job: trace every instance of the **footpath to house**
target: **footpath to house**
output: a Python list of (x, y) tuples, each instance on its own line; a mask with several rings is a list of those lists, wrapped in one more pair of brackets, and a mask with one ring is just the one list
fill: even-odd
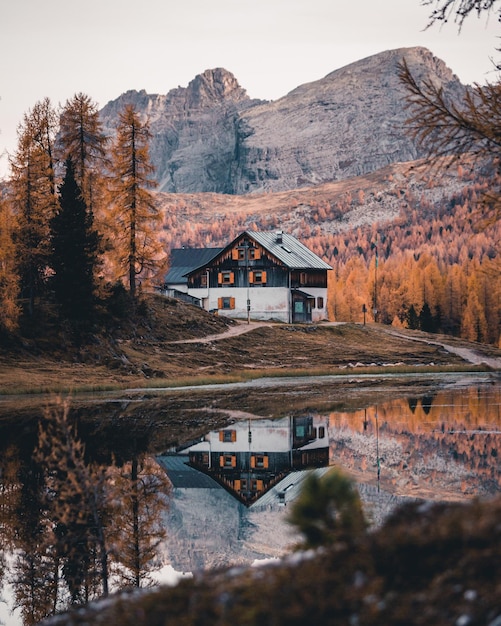
[[(395, 330), (390, 327), (378, 326), (379, 331), (408, 340), (424, 343), (431, 345), (437, 345), (452, 353), (457, 355), (465, 361), (476, 365), (485, 364), (495, 370), (501, 370), (501, 357), (486, 356), (470, 348), (454, 346), (441, 341), (422, 338), (401, 333)], [(237, 320), (238, 323), (221, 333), (210, 335), (200, 338), (195, 338), (170, 342), (174, 344), (205, 343), (209, 343), (222, 340), (249, 332), (257, 328), (275, 326), (280, 323), (275, 322), (257, 321), (245, 321)], [(342, 324), (345, 322), (322, 322), (322, 325), (332, 326)]]
[(222, 340), (249, 332), (260, 327), (275, 325), (270, 322), (260, 322), (250, 321), (249, 323), (240, 321), (238, 319), (238, 324), (229, 328), (225, 331), (221, 333), (205, 336), (205, 337), (173, 341), (168, 343), (176, 344), (207, 343)]

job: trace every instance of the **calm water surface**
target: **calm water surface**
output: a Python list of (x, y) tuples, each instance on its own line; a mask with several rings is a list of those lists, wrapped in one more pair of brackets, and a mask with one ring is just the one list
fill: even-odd
[[(474, 497), (495, 497), (501, 493), (501, 381), (494, 379), (487, 382), (473, 381), (403, 398), (391, 398), (379, 404), (347, 412), (333, 412), (317, 409), (313, 401), (308, 410), (290, 411), (274, 420), (248, 413), (246, 417), (155, 458), (161, 471), (169, 476), (172, 486), (169, 507), (160, 513), (168, 534), (158, 550), (159, 563), (180, 572), (190, 572), (233, 563), (246, 564), (283, 555), (297, 539), (286, 520), (288, 507), (297, 495), (307, 471), (324, 472), (331, 465), (341, 466), (356, 479), (369, 517), (378, 524), (405, 498), (423, 498), (439, 500), (461, 500)], [(3, 441), (0, 505), (0, 536), (3, 555), (11, 562), (15, 554), (27, 547), (17, 543), (21, 534), (14, 529), (29, 517), (25, 507), (20, 518), (12, 504), (13, 492), (31, 493), (35, 486), (29, 484), (30, 474), (22, 471), (28, 453)], [(3, 580), (4, 602), (0, 603), (0, 619), (9, 626), (23, 623), (19, 611), (11, 614), (16, 575), (15, 569), (7, 568)], [(26, 602), (25, 594), (20, 594), (17, 602)]]

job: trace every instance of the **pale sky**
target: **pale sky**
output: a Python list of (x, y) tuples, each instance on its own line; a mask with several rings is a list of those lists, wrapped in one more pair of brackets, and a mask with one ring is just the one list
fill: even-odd
[(24, 113), (45, 97), (49, 97), (54, 105), (63, 104), (77, 92), (87, 93), (100, 107), (131, 89), (163, 94), (178, 86), (186, 86), (198, 74), (207, 69), (222, 67), (232, 72), (251, 98), (278, 99), (299, 85), (316, 80), (341, 67), (381, 51), (403, 47), (424, 46), (444, 61), (463, 83), (496, 81), (492, 60), (496, 58), (495, 48), (501, 45), (497, 38), (500, 29), (495, 16), (470, 17), (459, 35), (457, 26), (452, 23), (426, 30), (430, 8), (420, 6), (420, 0), (0, 0), (0, 163), (0, 176), (5, 176), (7, 169), (6, 151), (12, 153), (16, 146), (16, 129)]

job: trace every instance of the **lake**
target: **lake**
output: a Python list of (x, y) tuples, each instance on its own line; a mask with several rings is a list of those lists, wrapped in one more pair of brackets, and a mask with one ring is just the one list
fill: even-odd
[[(493, 375), (472, 376), (456, 375), (402, 385), (370, 389), (371, 382), (351, 377), (348, 385), (325, 381), (318, 387), (304, 380), (293, 389), (269, 391), (270, 403), (263, 400), (263, 392), (211, 390), (200, 390), (182, 402), (181, 396), (129, 397), (130, 406), (122, 398), (97, 405), (90, 399), (77, 409), (81, 436), (86, 442), (85, 460), (98, 465), (115, 488), (135, 474), (151, 492), (163, 490), (161, 476), (170, 478), (169, 499), (150, 494), (149, 507), (156, 514), (148, 521), (153, 537), (157, 522), (167, 531), (156, 548), (154, 568), (184, 573), (233, 564), (248, 564), (282, 556), (299, 538), (287, 522), (288, 512), (309, 470), (322, 473), (335, 464), (351, 475), (357, 482), (368, 518), (378, 525), (405, 499), (462, 500), (475, 497), (491, 498), (501, 493), (501, 379)], [(36, 417), (26, 412), (23, 418), (0, 429), (2, 437), (0, 528), (3, 552), (10, 562), (3, 580), (12, 607), (13, 592), (24, 605), (25, 624), (38, 613), (31, 605), (50, 594), (59, 609), (69, 600), (68, 589), (64, 588), (63, 555), (45, 544), (39, 548), (58, 510), (58, 529), (78, 526), (76, 516), (70, 524), (66, 517), (71, 499), (52, 510), (40, 498), (41, 476), (30, 469), (37, 438)], [(126, 498), (131, 482), (125, 482), (113, 520), (104, 524), (116, 550), (123, 544), (129, 511)], [(123, 558), (110, 575), (110, 584), (122, 584), (129, 563)], [(39, 596), (27, 593), (28, 563), (30, 579), (43, 572), (45, 584), (36, 585)], [(0, 616), (8, 626), (24, 623), (18, 612), (11, 616), (4, 602)], [(95, 576), (77, 589), (85, 589), (89, 599), (100, 592)], [(57, 499), (57, 471), (48, 480), (53, 497)], [(153, 408), (145, 414), (144, 409), (151, 401), (162, 420), (155, 422)], [(179, 424), (180, 437), (175, 437), (165, 424)], [(122, 413), (104, 414), (106, 404)], [(355, 389), (365, 387), (364, 393), (355, 393)], [(7, 581), (20, 583), (7, 588)]]

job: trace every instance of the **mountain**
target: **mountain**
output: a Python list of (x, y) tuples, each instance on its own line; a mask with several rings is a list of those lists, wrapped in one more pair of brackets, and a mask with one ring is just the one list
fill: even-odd
[(348, 178), (372, 172), (392, 163), (413, 160), (423, 156), (405, 133), (405, 89), (398, 79), (398, 64), (405, 58), (414, 75), (428, 78), (443, 87), (444, 91), (457, 98), (466, 89), (446, 65), (425, 48), (417, 47), (386, 51), (348, 65), (317, 81), (301, 85), (280, 99), (271, 102), (252, 100), (231, 73), (221, 68), (208, 70), (194, 78), (186, 88), (178, 87), (163, 95), (152, 95), (142, 91), (128, 91), (102, 109), (101, 116), (105, 129), (112, 135), (121, 107), (131, 102), (149, 121), (153, 136), (150, 149), (160, 191), (189, 193), (210, 192), (238, 195), (265, 191), (284, 191)]

